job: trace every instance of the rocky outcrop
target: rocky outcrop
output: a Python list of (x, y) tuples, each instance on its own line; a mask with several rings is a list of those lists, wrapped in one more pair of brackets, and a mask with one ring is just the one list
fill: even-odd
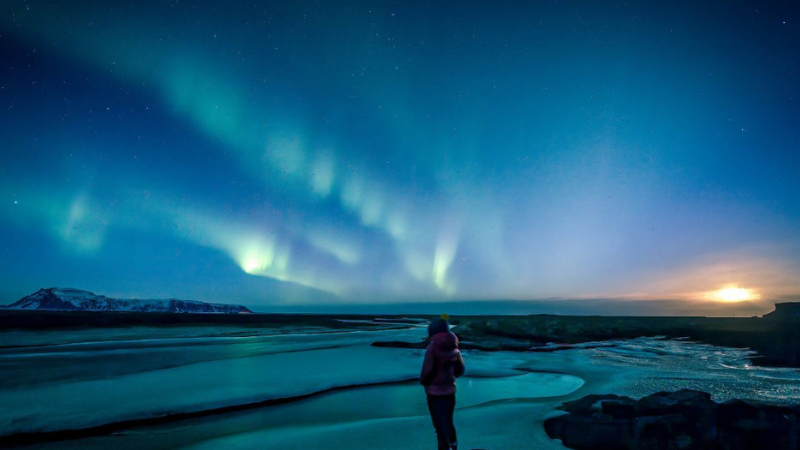
[(660, 392), (637, 400), (615, 395), (590, 395), (575, 401), (565, 403), (559, 407), (565, 414), (545, 420), (544, 428), (551, 438), (560, 439), (566, 447), (582, 450), (714, 450), (797, 449), (800, 441), (800, 405), (784, 406), (760, 404), (736, 400), (720, 403), (713, 402), (708, 393), (690, 390), (682, 390), (674, 392)]
[(800, 322), (800, 302), (785, 302), (783, 303), (776, 303), (774, 311), (764, 315), (763, 319), (774, 321), (781, 321)]

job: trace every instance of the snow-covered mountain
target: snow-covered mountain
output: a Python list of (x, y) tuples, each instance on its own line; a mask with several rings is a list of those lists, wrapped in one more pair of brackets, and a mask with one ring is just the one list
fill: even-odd
[(114, 311), (147, 312), (194, 313), (226, 313), (230, 314), (251, 313), (249, 309), (240, 305), (204, 303), (206, 302), (174, 299), (152, 299), (148, 300), (132, 299), (114, 299), (81, 290), (69, 288), (49, 288), (40, 290), (17, 301), (6, 307), (7, 309), (28, 310), (73, 311)]

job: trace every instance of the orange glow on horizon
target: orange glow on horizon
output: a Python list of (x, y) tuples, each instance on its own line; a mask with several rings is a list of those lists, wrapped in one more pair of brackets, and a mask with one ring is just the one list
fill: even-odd
[(715, 292), (714, 296), (717, 300), (725, 302), (739, 302), (748, 300), (752, 300), (760, 298), (760, 295), (755, 294), (752, 290), (738, 287), (727, 287)]

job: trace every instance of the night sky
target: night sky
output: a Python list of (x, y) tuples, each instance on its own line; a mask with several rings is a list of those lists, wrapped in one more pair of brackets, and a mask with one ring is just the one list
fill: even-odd
[(800, 294), (800, 9), (793, 1), (510, 1), (506, 2), (354, 1), (80, 1), (58, 2), (3, 0), (0, 11), (0, 303), (10, 303), (42, 287), (74, 287), (120, 298), (177, 298), (246, 304), (266, 311), (273, 306), (560, 298), (640, 300), (719, 301), (722, 315), (735, 304), (724, 301), (721, 289), (739, 288), (740, 300), (771, 302)]

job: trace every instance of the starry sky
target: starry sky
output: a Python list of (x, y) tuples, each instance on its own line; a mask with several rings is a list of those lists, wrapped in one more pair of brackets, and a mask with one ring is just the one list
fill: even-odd
[(611, 299), (619, 303), (672, 300), (678, 304), (717, 302), (722, 314), (737, 306), (716, 295), (723, 287), (747, 290), (747, 302), (774, 302), (800, 295), (800, 9), (791, 1), (410, 1), (85, 1), (6, 0), (0, 6), (0, 300), (7, 304), (42, 287), (74, 287), (121, 298), (178, 298), (247, 304), (257, 309), (474, 300)]

